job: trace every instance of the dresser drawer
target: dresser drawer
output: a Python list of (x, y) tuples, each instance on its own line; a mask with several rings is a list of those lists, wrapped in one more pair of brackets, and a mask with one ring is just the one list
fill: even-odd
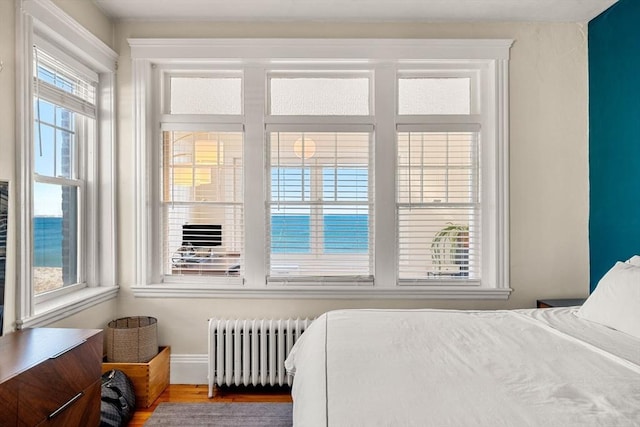
[(51, 414), (38, 426), (57, 427), (68, 427), (72, 426), (93, 427), (97, 427), (100, 422), (101, 381), (98, 380), (82, 392), (82, 394), (75, 398), (57, 412)]
[(0, 385), (0, 426), (12, 426), (16, 425), (17, 421), (18, 393), (18, 382), (15, 378)]
[(102, 352), (102, 346), (101, 335), (97, 335), (83, 342), (60, 353), (27, 371), (20, 376), (20, 385), (18, 411), (18, 415), (21, 425), (31, 426), (39, 424), (66, 404), (75, 405), (81, 400), (86, 400), (85, 391), (90, 389), (101, 375), (100, 363)]

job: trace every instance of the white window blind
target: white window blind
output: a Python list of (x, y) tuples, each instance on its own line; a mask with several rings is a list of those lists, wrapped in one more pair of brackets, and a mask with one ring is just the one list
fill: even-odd
[(84, 70), (80, 71), (68, 64), (76, 62), (69, 59), (66, 63), (58, 58), (67, 59), (57, 49), (54, 53), (50, 53), (34, 45), (34, 93), (37, 98), (46, 100), (61, 105), (70, 110), (94, 118), (96, 117), (96, 87), (98, 79), (97, 75)]
[(327, 281), (353, 280), (371, 281), (373, 268), (373, 209), (372, 167), (370, 159), (371, 134), (367, 132), (270, 132), (269, 137), (267, 245), (269, 281)]
[(480, 200), (478, 132), (428, 132), (404, 131), (400, 128), (397, 143), (397, 203), (399, 258), (399, 279), (478, 279), (480, 270)]
[(243, 171), (243, 134), (239, 132), (204, 132), (163, 131), (163, 138), (163, 237), (164, 274), (169, 275), (190, 275), (228, 277), (241, 276), (243, 269), (244, 236)]

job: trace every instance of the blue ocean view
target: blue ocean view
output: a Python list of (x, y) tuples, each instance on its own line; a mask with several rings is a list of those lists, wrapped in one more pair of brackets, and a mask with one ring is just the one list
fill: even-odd
[[(324, 247), (324, 253), (364, 253), (368, 252), (369, 219), (368, 215), (345, 215), (333, 214), (323, 216), (324, 226), (323, 231)], [(311, 250), (310, 215), (272, 215), (271, 220), (272, 231), (271, 248), (274, 253), (309, 253)], [(34, 265), (40, 267), (62, 267), (62, 217), (49, 217), (34, 217)]]
[(34, 243), (33, 264), (37, 267), (62, 267), (62, 217), (51, 217), (34, 217), (33, 221), (34, 229)]
[[(368, 252), (369, 220), (369, 215), (347, 214), (332, 214), (323, 216), (323, 227), (324, 253), (364, 253)], [(310, 215), (271, 215), (271, 249), (273, 253), (307, 253), (311, 251), (310, 220)]]

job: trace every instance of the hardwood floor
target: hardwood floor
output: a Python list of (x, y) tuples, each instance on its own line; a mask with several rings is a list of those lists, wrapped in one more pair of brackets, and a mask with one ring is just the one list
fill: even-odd
[(208, 399), (208, 389), (207, 385), (170, 385), (149, 408), (137, 409), (132, 420), (128, 425), (130, 427), (142, 427), (146, 421), (151, 415), (159, 403), (166, 402), (198, 403), (217, 402), (291, 402), (290, 388), (282, 387), (226, 387), (217, 389), (214, 398)]

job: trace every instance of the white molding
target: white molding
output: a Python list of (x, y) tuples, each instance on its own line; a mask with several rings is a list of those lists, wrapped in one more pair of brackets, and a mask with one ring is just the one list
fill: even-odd
[(154, 285), (138, 285), (131, 288), (135, 297), (190, 298), (217, 298), (250, 299), (254, 298), (265, 299), (455, 299), (502, 300), (507, 299), (512, 290), (505, 288), (486, 288), (466, 286), (396, 287), (379, 288), (351, 286), (332, 287), (268, 286), (262, 288), (216, 287), (209, 285), (188, 284), (182, 285), (152, 284)]
[(118, 293), (119, 287), (115, 286), (108, 287), (88, 288), (41, 303), (36, 306), (36, 313), (32, 316), (16, 321), (16, 325), (18, 329), (37, 327), (42, 327), (63, 319), (80, 312), (88, 308), (107, 301), (116, 298)]
[(21, 0), (21, 10), (41, 23), (36, 26), (36, 31), (44, 36), (62, 45), (77, 56), (91, 56), (91, 65), (97, 68), (98, 72), (106, 72), (114, 70), (118, 54), (109, 47), (92, 33), (86, 29), (49, 0)]
[(16, 127), (16, 183), (15, 190), (19, 203), (20, 210), (15, 216), (17, 222), (18, 238), (16, 262), (16, 319), (29, 317), (33, 311), (34, 299), (31, 290), (31, 259), (32, 255), (30, 250), (32, 231), (30, 216), (31, 212), (31, 168), (23, 166), (31, 163), (31, 146), (33, 124), (32, 117), (32, 82), (31, 77), (33, 73), (31, 57), (31, 52), (33, 44), (33, 23), (31, 17), (23, 13), (19, 7), (16, 10), (15, 22), (16, 62), (16, 91), (15, 95), (16, 101), (15, 113)]
[(147, 95), (149, 90), (151, 69), (151, 65), (148, 61), (134, 59), (132, 63), (133, 85), (133, 127), (135, 158), (134, 162), (135, 172), (135, 185), (134, 189), (135, 205), (135, 274), (137, 283), (146, 283), (148, 279), (150, 259), (148, 236), (150, 212), (148, 204), (149, 184), (148, 174), (149, 170), (148, 138), (150, 137), (150, 102)]
[(187, 60), (207, 60), (220, 59), (244, 62), (266, 59), (306, 59), (315, 61), (320, 58), (342, 59), (346, 61), (406, 60), (413, 63), (415, 58), (472, 60), (481, 59), (508, 59), (513, 39), (232, 39), (149, 39), (131, 38), (127, 40), (131, 48), (131, 54), (134, 59), (150, 59), (180, 62)]
[(100, 249), (97, 259), (97, 275), (100, 279), (100, 286), (117, 286), (117, 275), (118, 269), (117, 258), (117, 209), (118, 191), (116, 159), (117, 155), (116, 126), (117, 113), (116, 108), (116, 72), (101, 73), (98, 89), (100, 92), (98, 108), (99, 119), (97, 123), (98, 146), (96, 147), (99, 179), (94, 188), (99, 197), (98, 221), (100, 225), (97, 235)]
[(498, 288), (506, 289), (510, 287), (510, 264), (509, 253), (510, 235), (509, 226), (510, 222), (509, 199), (510, 190), (509, 181), (510, 172), (509, 163), (509, 67), (508, 60), (497, 61), (496, 78), (499, 83), (497, 98), (497, 126), (496, 133), (498, 150), (499, 186), (497, 193), (498, 210), (497, 214), (498, 230), (498, 252), (496, 256), (497, 269), (496, 282)]
[(208, 380), (208, 358), (207, 354), (172, 354), (170, 357), (170, 384), (201, 384), (206, 385)]

